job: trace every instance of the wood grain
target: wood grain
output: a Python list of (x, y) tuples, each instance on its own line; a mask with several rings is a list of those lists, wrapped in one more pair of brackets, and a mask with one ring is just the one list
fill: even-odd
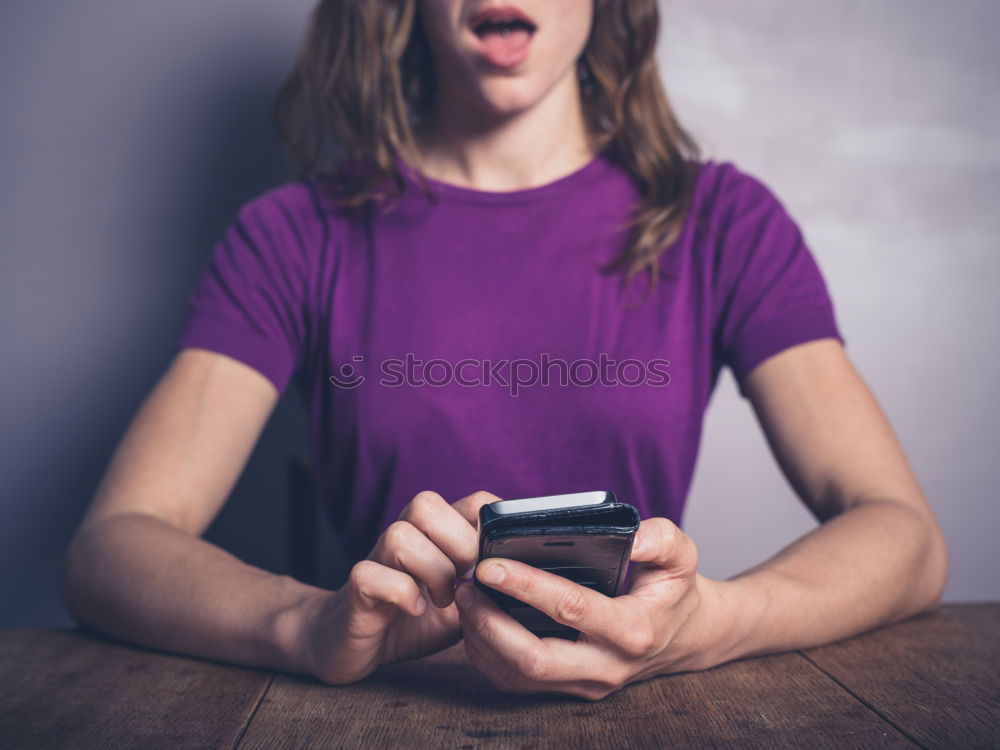
[(734, 663), (705, 672), (656, 679), (628, 688), (596, 704), (558, 697), (519, 696), (499, 693), (468, 663), (460, 646), (424, 660), (393, 666), (354, 686), (334, 688), (309, 680), (152, 652), (76, 631), (0, 631), (0, 748), (100, 748), (195, 747), (199, 748), (398, 747), (517, 748), (774, 747), (1000, 747), (1000, 605), (946, 606), (943, 611), (824, 648)]
[(26, 750), (33, 748), (233, 748), (272, 677), (267, 673), (179, 657), (128, 647), (78, 631), (5, 630), (0, 638), (0, 747)]
[(701, 673), (661, 678), (630, 687), (595, 704), (566, 698), (517, 696), (499, 693), (467, 662), (460, 645), (442, 654), (390, 668), (357, 685), (331, 688), (312, 680), (277, 676), (239, 746), (241, 750), (260, 748), (343, 747), (555, 748), (666, 747), (914, 747), (910, 742), (796, 653), (745, 661)]
[(925, 748), (1000, 748), (1000, 605), (987, 605), (948, 605), (938, 613), (912, 620), (840, 643), (804, 652), (806, 657)]

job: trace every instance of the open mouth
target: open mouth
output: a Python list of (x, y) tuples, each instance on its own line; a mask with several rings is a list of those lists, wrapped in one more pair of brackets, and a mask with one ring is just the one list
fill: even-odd
[(506, 6), (485, 9), (475, 15), (469, 22), (468, 27), (479, 41), (478, 50), (482, 59), (494, 67), (507, 68), (515, 68), (527, 59), (530, 51), (530, 42), (538, 27), (533, 20), (517, 8)]
[(475, 24), (472, 28), (473, 32), (482, 40), (491, 34), (497, 34), (506, 37), (518, 32), (523, 32), (531, 35), (536, 30), (536, 26), (530, 22), (520, 18), (508, 18), (504, 19), (486, 19)]

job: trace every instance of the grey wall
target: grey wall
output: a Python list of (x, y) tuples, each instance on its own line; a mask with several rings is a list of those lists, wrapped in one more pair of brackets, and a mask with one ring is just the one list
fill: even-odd
[[(169, 360), (184, 312), (185, 298), (214, 241), (242, 202), (284, 179), (284, 168), (268, 117), (271, 97), (290, 63), (310, 3), (257, 0), (145, 2), (52, 0), (0, 4), (0, 85), (2, 169), (0, 173), (0, 225), (3, 364), (0, 536), (0, 626), (65, 622), (56, 591), (60, 557), (127, 422)], [(260, 566), (283, 569), (283, 456), (303, 445), (301, 414), (291, 400), (278, 410), (232, 500), (210, 532), (210, 537)]]
[[(731, 159), (766, 180), (798, 220), (829, 282), (850, 355), (886, 409), (943, 525), (950, 547), (951, 573), (946, 595), (950, 600), (1000, 599), (996, 454), (1000, 433), (995, 393), (1000, 377), (1000, 297), (995, 290), (1000, 268), (1000, 149), (997, 126), (1000, 121), (1000, 50), (992, 36), (1000, 21), (1000, 5), (990, 0), (947, 2), (924, 0), (807, 0), (673, 2), (667, 12), (661, 58), (676, 106), (714, 157)], [(777, 470), (748, 407), (727, 378), (715, 396), (687, 516), (687, 529), (699, 544), (707, 575), (728, 576), (763, 558), (812, 525)]]
[[(290, 62), (310, 3), (257, 0), (153, 3), (53, 0), (0, 5), (0, 270), (3, 381), (0, 430), (0, 626), (66, 623), (56, 592), (59, 558), (127, 421), (168, 361), (190, 286), (216, 238), (241, 203), (283, 179), (283, 169), (268, 118), (270, 98)], [(661, 55), (668, 87), (683, 118), (715, 158), (732, 159), (769, 183), (799, 220), (830, 282), (851, 355), (882, 399), (943, 522), (953, 551), (949, 599), (1000, 598), (994, 533), (1000, 526), (1000, 509), (993, 499), (993, 446), (1000, 442), (992, 391), (1000, 363), (993, 328), (999, 305), (991, 287), (1000, 268), (995, 252), (1000, 156), (996, 143), (998, 57), (989, 35), (1000, 19), (1000, 6), (992, 2), (738, 0), (669, 3)], [(773, 552), (812, 525), (776, 469), (750, 413), (727, 377), (714, 398), (687, 521), (709, 575), (727, 576)], [(282, 471), (286, 454), (302, 449), (303, 418), (297, 403), (282, 404), (210, 538), (260, 566), (285, 569)]]

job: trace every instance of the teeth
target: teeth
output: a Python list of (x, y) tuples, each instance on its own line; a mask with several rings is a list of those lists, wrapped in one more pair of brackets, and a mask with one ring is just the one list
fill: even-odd
[(535, 29), (532, 25), (518, 18), (510, 18), (508, 19), (492, 19), (484, 21), (476, 25), (474, 30), (478, 35), (482, 35), (489, 31), (499, 32), (504, 36), (508, 36), (516, 30), (521, 29), (531, 32)]

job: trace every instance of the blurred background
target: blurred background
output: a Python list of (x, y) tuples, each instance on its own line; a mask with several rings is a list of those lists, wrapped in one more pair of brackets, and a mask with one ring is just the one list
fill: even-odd
[[(287, 179), (270, 115), (270, 101), (294, 57), (312, 1), (229, 0), (138, 3), (128, 0), (52, 0), (0, 4), (0, 289), (3, 387), (0, 393), (0, 627), (61, 625), (70, 622), (57, 596), (61, 557), (123, 429), (172, 356), (189, 292), (212, 246), (242, 203)], [(993, 0), (882, 0), (876, 3), (859, 0), (672, 0), (665, 2), (660, 57), (669, 95), (710, 159), (733, 161), (768, 184), (797, 219), (828, 280), (850, 356), (879, 396), (942, 522), (951, 549), (948, 601), (1000, 600), (996, 454), (1000, 433), (994, 385), (999, 382), (1000, 258), (1000, 142), (997, 137), (1000, 5)], [(764, 559), (814, 525), (776, 467), (751, 411), (726, 374), (713, 397), (685, 526), (699, 546), (704, 574), (724, 578)], [(237, 489), (207, 536), (251, 563), (279, 572), (288, 571), (284, 481), (286, 456), (305, 451), (303, 407), (289, 394), (269, 424)]]

